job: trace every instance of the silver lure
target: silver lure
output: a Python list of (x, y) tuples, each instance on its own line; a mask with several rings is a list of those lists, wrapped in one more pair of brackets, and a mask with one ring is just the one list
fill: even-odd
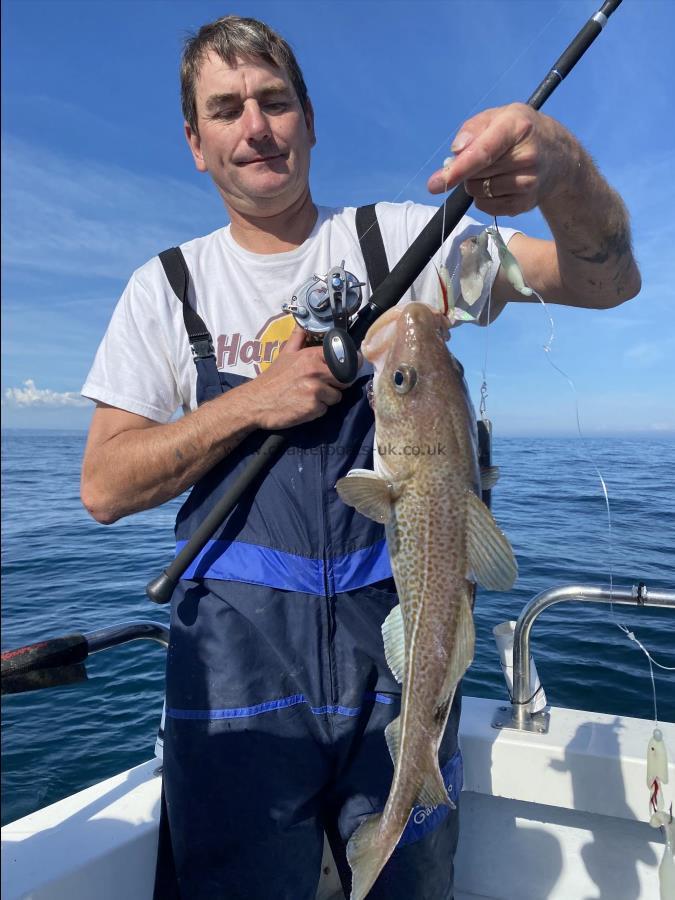
[(463, 299), (471, 307), (482, 295), (485, 280), (490, 270), (491, 258), (488, 248), (488, 235), (486, 229), (479, 234), (468, 238), (460, 245), (461, 264), (460, 273), (460, 286)]

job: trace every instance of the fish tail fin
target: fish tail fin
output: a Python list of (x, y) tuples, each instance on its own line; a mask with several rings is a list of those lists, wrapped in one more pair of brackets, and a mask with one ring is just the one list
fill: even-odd
[(379, 813), (367, 817), (358, 827), (348, 842), (347, 851), (347, 859), (352, 871), (352, 887), (350, 900), (364, 900), (373, 886), (386, 862), (393, 851), (395, 844), (390, 848), (383, 846), (378, 839), (383, 814)]

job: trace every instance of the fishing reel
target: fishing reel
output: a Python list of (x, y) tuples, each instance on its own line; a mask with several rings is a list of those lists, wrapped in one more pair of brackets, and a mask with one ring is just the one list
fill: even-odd
[(361, 307), (363, 282), (344, 269), (344, 259), (341, 264), (330, 269), (323, 278), (315, 274), (295, 290), (290, 302), (283, 303), (282, 309), (293, 316), (296, 321), (315, 342), (322, 342), (326, 362), (335, 378), (344, 383), (354, 380), (358, 369), (358, 356), (355, 344), (347, 329)]

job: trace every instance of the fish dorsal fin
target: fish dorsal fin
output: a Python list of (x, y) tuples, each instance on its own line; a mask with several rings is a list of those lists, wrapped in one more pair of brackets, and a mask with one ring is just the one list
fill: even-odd
[(475, 631), (473, 617), (468, 596), (463, 596), (459, 603), (458, 619), (455, 644), (443, 687), (442, 694), (442, 699), (448, 701), (448, 710), (457, 685), (473, 660), (475, 641)]
[(469, 492), (467, 507), (467, 545), (469, 564), (476, 581), (487, 589), (505, 591), (510, 589), (516, 580), (518, 569), (509, 541), (499, 528), (490, 511), (475, 494)]
[(398, 683), (402, 683), (404, 678), (405, 664), (405, 641), (404, 622), (400, 605), (396, 605), (388, 614), (382, 626), (382, 632), (384, 643), (385, 656), (390, 669)]
[(346, 504), (354, 507), (357, 511), (379, 523), (387, 523), (391, 518), (393, 502), (397, 499), (397, 493), (393, 484), (371, 470), (359, 469), (354, 469), (336, 483), (336, 489), (339, 496)]
[(384, 734), (393, 764), (396, 766), (400, 749), (400, 716), (390, 722), (384, 729)]
[[(436, 758), (426, 773), (424, 781), (418, 793), (415, 804), (427, 807), (432, 807), (442, 804), (450, 805), (454, 809), (454, 805), (448, 796), (446, 787), (439, 769)], [(385, 728), (384, 733), (387, 744), (394, 766), (396, 766), (400, 754), (401, 734), (401, 721), (399, 716), (390, 722)]]

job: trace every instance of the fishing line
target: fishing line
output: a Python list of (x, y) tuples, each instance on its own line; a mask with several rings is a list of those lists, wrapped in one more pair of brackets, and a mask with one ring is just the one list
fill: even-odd
[[(462, 118), (463, 122), (472, 115), (474, 111), (478, 110), (509, 73), (529, 51), (534, 44), (549, 27), (562, 10), (562, 6), (559, 6), (550, 19), (539, 32), (502, 73), (488, 90), (469, 109)], [(395, 197), (392, 202), (396, 202), (403, 193), (416, 179), (427, 166), (441, 151), (447, 144), (448, 140), (456, 134), (456, 128), (447, 134), (441, 142)]]
[(480, 395), (479, 414), (483, 422), (487, 422), (487, 402), (488, 394), (487, 371), (489, 342), (492, 283), (489, 288), (487, 302), (487, 317), (485, 329), (485, 349), (482, 370), (482, 382), (480, 388)]
[[(505, 78), (549, 28), (554, 21), (559, 15), (563, 8), (562, 3), (546, 23), (512, 62), (499, 76), (492, 86), (473, 104), (459, 122), (457, 127), (476, 111), (480, 109), (485, 101), (496, 89)], [(446, 134), (442, 141), (438, 144), (430, 155), (399, 191), (390, 202), (394, 203), (398, 201), (408, 188), (447, 145), (456, 133), (456, 128)], [(364, 237), (375, 226), (374, 222), (364, 233)]]
[[(438, 251), (439, 255), (439, 266), (443, 264), (443, 236), (445, 232), (446, 212), (446, 206), (447, 205), (443, 204), (443, 211), (441, 227), (441, 244)], [(447, 193), (448, 189), (448, 182), (446, 177), (444, 184), (445, 189), (444, 193)]]
[[(539, 293), (530, 288), (542, 307), (548, 319), (549, 329), (549, 336), (543, 347), (547, 359), (550, 365), (566, 380), (572, 391), (575, 405), (575, 415), (578, 433), (581, 440), (584, 454), (594, 469), (601, 485), (605, 503), (607, 517), (609, 573), (610, 613), (613, 624), (621, 630), (623, 634), (636, 644), (647, 657), (652, 688), (652, 693), (654, 708), (654, 722), (658, 725), (658, 715), (656, 687), (653, 669), (654, 665), (667, 671), (675, 671), (675, 667), (665, 666), (654, 659), (649, 651), (628, 627), (617, 619), (612, 597), (613, 591), (614, 545), (610, 501), (606, 483), (593, 455), (587, 447), (587, 441), (581, 427), (580, 416), (579, 396), (575, 384), (569, 375), (555, 363), (551, 357), (551, 352), (555, 337), (555, 328), (554, 321), (546, 303)], [(497, 220), (495, 216), (494, 227), (500, 235)]]
[[(439, 276), (442, 281), (442, 273), (447, 270), (444, 262), (443, 243), (444, 245), (443, 236), (445, 232), (446, 212), (446, 206), (444, 202), (443, 207), (443, 212), (441, 226), (441, 239), (438, 252), (439, 256), (439, 264), (437, 268)], [(442, 292), (444, 295), (446, 309), (444, 311), (447, 316), (450, 307), (451, 279), (449, 276), (445, 283), (445, 290), (447, 293), (443, 292), (443, 286), (441, 285)], [(444, 193), (448, 192), (448, 183), (446, 178), (444, 184), (445, 189)], [(453, 293), (452, 301), (453, 309), (455, 303), (454, 292)]]
[[(494, 281), (490, 276), (490, 283), (488, 292), (485, 333), (485, 348), (482, 371), (482, 381), (480, 389), (480, 398), (479, 413), (484, 423), (487, 419), (487, 403), (488, 391), (487, 374), (488, 360), (489, 342), (491, 307), (491, 298)], [(496, 215), (494, 218), (494, 227), (498, 229), (498, 225)]]

